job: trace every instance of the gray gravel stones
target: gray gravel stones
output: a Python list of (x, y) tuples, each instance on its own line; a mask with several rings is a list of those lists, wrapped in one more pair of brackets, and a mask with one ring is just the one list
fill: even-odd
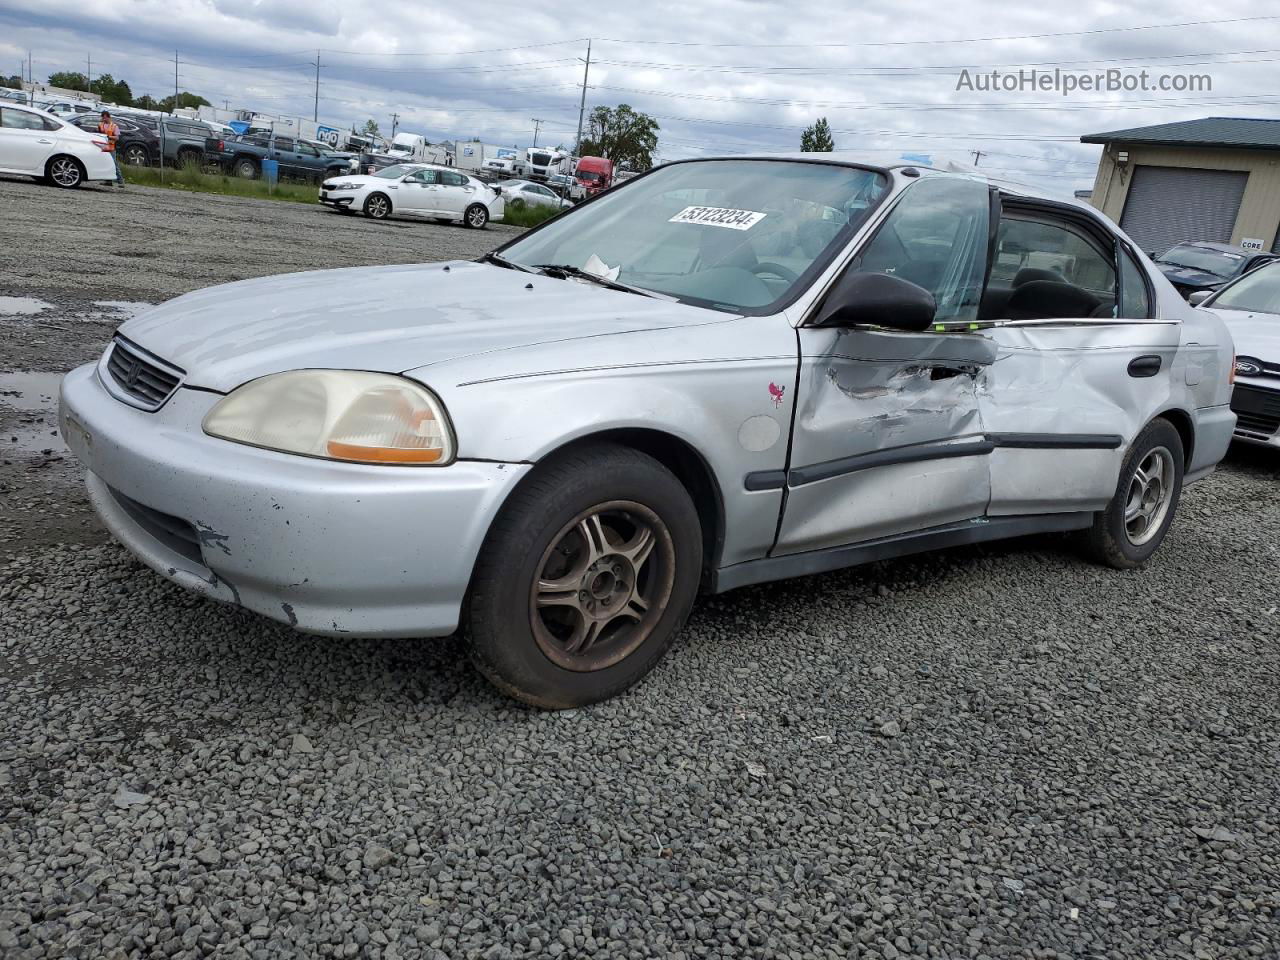
[[(1280, 556), (1280, 458), (1236, 450), (1220, 473), (1187, 491), (1170, 540), (1145, 571), (1121, 574), (1082, 563), (1058, 537), (961, 550), (703, 599), (667, 659), (644, 685), (610, 703), (554, 716), (506, 702), (472, 673), (458, 641), (315, 639), (180, 591), (95, 534), (89, 543), (0, 497), (0, 529), (11, 552), (0, 560), (0, 957), (9, 958), (522, 958), (1134, 958), (1275, 958), (1280, 940), (1279, 613), (1275, 582)], [(47, 490), (48, 509), (89, 522), (78, 484)], [(399, 236), (434, 242), (435, 228), (411, 223)], [(218, 271), (238, 269), (224, 234)], [(44, 190), (56, 215), (68, 194)], [(79, 256), (109, 249), (88, 236)]]

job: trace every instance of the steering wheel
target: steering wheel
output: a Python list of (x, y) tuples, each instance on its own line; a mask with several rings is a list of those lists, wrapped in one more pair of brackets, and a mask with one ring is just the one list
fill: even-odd
[(778, 263), (769, 261), (761, 261), (748, 269), (754, 274), (772, 274), (790, 283), (794, 283), (799, 279), (799, 275), (789, 268)]

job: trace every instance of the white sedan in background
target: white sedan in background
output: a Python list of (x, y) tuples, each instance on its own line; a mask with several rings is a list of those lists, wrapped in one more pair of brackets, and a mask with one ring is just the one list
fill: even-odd
[(45, 180), (57, 186), (68, 188), (77, 187), (85, 181), (115, 181), (115, 164), (106, 149), (108, 142), (105, 137), (81, 130), (42, 110), (4, 102), (0, 107), (0, 173), (27, 175)]
[(498, 191), (478, 179), (447, 167), (418, 163), (392, 165), (369, 175), (354, 175), (329, 178), (320, 185), (319, 202), (343, 213), (358, 211), (373, 219), (402, 216), (456, 221), (476, 229), (483, 228), (489, 221), (502, 219), (505, 210), (503, 197)]
[(547, 187), (530, 181), (522, 180), (507, 180), (494, 185), (500, 189), (508, 205), (515, 209), (530, 206), (548, 206), (558, 209), (567, 209), (574, 205), (571, 200), (563, 198)]

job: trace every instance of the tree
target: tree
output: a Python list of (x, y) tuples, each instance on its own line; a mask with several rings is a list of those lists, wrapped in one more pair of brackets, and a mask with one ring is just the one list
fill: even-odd
[(182, 92), (178, 95), (176, 105), (174, 96), (170, 95), (158, 102), (156, 109), (170, 113), (177, 108), (196, 108), (202, 106), (211, 106), (210, 102), (200, 96), (186, 92)]
[(50, 74), (48, 81), (49, 85), (66, 89), (88, 92), (88, 82), (85, 74), (77, 72), (61, 71)]
[(579, 146), (579, 156), (600, 156), (613, 160), (615, 165), (638, 172), (648, 170), (652, 165), (653, 155), (657, 149), (659, 124), (650, 116), (635, 111), (628, 105), (622, 104), (615, 108), (600, 106), (594, 107), (589, 116), (587, 130)]
[(11, 75), (11, 76), (0, 78), (0, 87), (15, 89), (22, 89), (22, 78), (18, 75)]
[(801, 152), (831, 152), (836, 148), (827, 119), (822, 117), (803, 131), (801, 139)]
[(114, 80), (111, 74), (103, 74), (98, 77), (94, 78), (91, 84), (91, 91), (99, 96), (103, 101), (120, 106), (133, 106), (133, 99), (131, 90), (127, 82)]
[(133, 105), (139, 109), (150, 110), (154, 111), (159, 109), (160, 104), (150, 94), (144, 94), (135, 99)]
[(362, 135), (376, 137), (381, 136), (378, 123), (373, 119), (367, 119), (361, 131)]

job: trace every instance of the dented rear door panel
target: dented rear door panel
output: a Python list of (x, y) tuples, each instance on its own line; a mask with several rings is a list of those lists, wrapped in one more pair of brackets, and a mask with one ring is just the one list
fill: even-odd
[(1178, 349), (1180, 333), (1177, 323), (1137, 321), (1130, 323), (1039, 325), (1007, 325), (985, 331), (998, 347), (998, 357), (986, 370), (979, 388), (979, 406), (984, 426), (997, 445), (990, 458), (991, 496), (990, 516), (1102, 510), (1114, 494), (1121, 465), (1131, 441), (1154, 416), (1183, 402), (1171, 385), (1184, 376)]
[(982, 516), (989, 498), (988, 451), (977, 388), (997, 352), (993, 343), (983, 335), (884, 332), (862, 329), (801, 329), (801, 365), (784, 514), (774, 555), (796, 553), (865, 540)]

